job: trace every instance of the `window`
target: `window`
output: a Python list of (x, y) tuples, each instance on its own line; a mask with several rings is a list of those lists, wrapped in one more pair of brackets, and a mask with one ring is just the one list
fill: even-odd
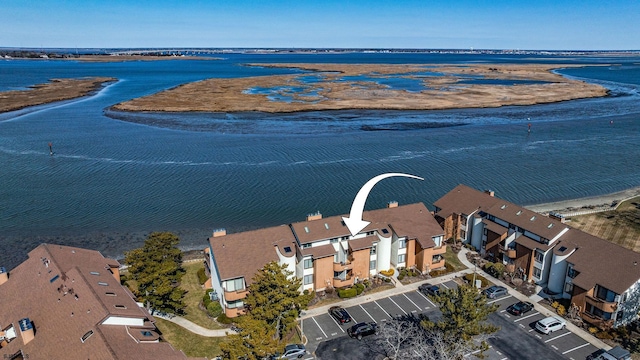
[(291, 247), (287, 246), (288, 247), (284, 247), (285, 254), (286, 253), (291, 253), (292, 251)]
[(313, 259), (311, 258), (305, 258), (304, 261), (304, 269), (308, 269), (313, 267)]
[(237, 300), (235, 301), (231, 301), (227, 302), (227, 308), (240, 308), (244, 305), (242, 300)]
[(460, 232), (460, 236), (462, 239), (466, 239), (466, 232), (465, 230), (461, 230)]
[(565, 287), (564, 291), (569, 294), (572, 294), (573, 288), (573, 284), (571, 283), (565, 283)]
[(371, 260), (370, 263), (370, 270), (375, 270), (376, 268), (376, 260)]
[(543, 262), (544, 254), (538, 251), (536, 251), (535, 258), (536, 261), (541, 263)]
[(59, 277), (59, 275), (55, 275), (54, 277), (50, 279), (50, 283), (52, 283), (58, 279)]
[(539, 279), (541, 278), (541, 269), (540, 269), (536, 267), (534, 267), (533, 270), (533, 276)]
[(467, 218), (464, 216), (462, 216), (460, 220), (461, 220), (461, 224), (462, 226), (466, 226), (467, 224)]
[(330, 243), (336, 243), (340, 240), (337, 238), (332, 238), (331, 240), (330, 238)]
[(616, 293), (606, 288), (599, 285), (596, 285), (595, 293), (597, 298), (604, 300), (608, 302), (614, 302)]
[(127, 307), (123, 305), (114, 305), (115, 308), (120, 309), (126, 309)]
[(404, 263), (406, 260), (406, 254), (402, 254), (398, 255), (398, 263)]
[(624, 313), (622, 310), (620, 312), (619, 310), (616, 316), (616, 321), (621, 321), (623, 319)]
[(81, 337), (81, 342), (84, 343), (87, 339), (93, 335), (93, 330), (90, 330)]
[(310, 243), (306, 243), (301, 245), (302, 249), (310, 248), (313, 245)]
[(226, 282), (226, 291), (234, 291), (243, 290), (244, 288), (244, 283), (243, 278), (236, 278), (238, 279), (228, 280)]
[(572, 267), (571, 266), (568, 270), (567, 276), (573, 279), (574, 278), (577, 276), (578, 272)]
[(313, 276), (312, 274), (310, 275), (305, 275), (304, 278), (304, 285), (308, 285), (313, 283)]
[(141, 331), (141, 334), (145, 337), (152, 337), (153, 335), (153, 333), (149, 331), (144, 330), (146, 331)]
[(105, 294), (108, 296), (118, 296), (113, 292), (106, 292)]
[(400, 239), (399, 242), (399, 248), (406, 248), (406, 239)]
[(375, 245), (373, 246), (372, 247), (370, 251), (370, 255), (375, 255), (376, 253), (376, 247)]
[(383, 234), (387, 234), (390, 232), (385, 228), (384, 228), (381, 230)]

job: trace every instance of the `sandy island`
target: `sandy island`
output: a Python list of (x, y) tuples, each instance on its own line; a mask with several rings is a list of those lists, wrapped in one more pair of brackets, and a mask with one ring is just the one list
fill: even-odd
[[(601, 86), (563, 77), (551, 70), (576, 65), (516, 64), (426, 65), (356, 64), (249, 64), (255, 66), (282, 68), (294, 68), (309, 71), (305, 74), (267, 76), (225, 79), (210, 79), (186, 84), (151, 95), (116, 104), (112, 109), (125, 111), (204, 112), (233, 112), (258, 111), (271, 113), (328, 110), (368, 109), (373, 110), (423, 110), (496, 107), (508, 105), (528, 105), (602, 96), (607, 95), (607, 89)], [(392, 89), (374, 81), (366, 81), (352, 78), (344, 79), (345, 76), (363, 76), (376, 79), (403, 78), (421, 81), (426, 90), (411, 92), (401, 89)], [(504, 81), (514, 81), (515, 85), (473, 83), (478, 79)], [(275, 101), (268, 98), (274, 95), (290, 96), (291, 101)], [(270, 94), (251, 93), (256, 89), (272, 89)], [(316, 75), (318, 80), (311, 82), (300, 79), (310, 75)]]
[(92, 78), (68, 79), (53, 79), (47, 83), (35, 85), (27, 90), (20, 90), (0, 92), (0, 112), (5, 112), (17, 110), (31, 106), (45, 104), (64, 100), (68, 100), (84, 96), (99, 90), (105, 83), (116, 81), (116, 79), (107, 77), (90, 77)]

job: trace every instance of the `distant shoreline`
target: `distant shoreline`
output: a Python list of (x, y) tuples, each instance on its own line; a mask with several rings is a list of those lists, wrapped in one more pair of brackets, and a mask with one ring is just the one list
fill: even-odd
[(588, 197), (551, 202), (524, 206), (527, 209), (540, 213), (559, 212), (559, 213), (576, 211), (580, 209), (595, 207), (593, 208), (611, 208), (614, 203), (618, 204), (623, 201), (640, 196), (640, 187), (635, 187), (629, 189), (612, 193)]

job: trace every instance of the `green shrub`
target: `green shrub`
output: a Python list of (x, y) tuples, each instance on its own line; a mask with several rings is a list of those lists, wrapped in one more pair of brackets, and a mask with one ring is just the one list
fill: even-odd
[(347, 289), (338, 289), (337, 292), (339, 297), (342, 298), (351, 298), (357, 296), (357, 289), (354, 287)]
[(388, 283), (392, 281), (391, 280), (390, 278), (384, 278), (384, 282)]
[(409, 276), (414, 277), (419, 275), (418, 271), (414, 269), (411, 269), (409, 272)]
[[(488, 284), (489, 283), (487, 279), (480, 275), (476, 274), (475, 275), (475, 279), (481, 281), (481, 287), (485, 288)], [(474, 278), (474, 274), (472, 273), (470, 274), (466, 274), (464, 277), (464, 279), (468, 281), (470, 283), (472, 283)], [(473, 286), (475, 286), (475, 284), (470, 284)]]
[(370, 283), (369, 279), (366, 279), (363, 281), (363, 285), (366, 287), (370, 287), (371, 283)]
[(607, 340), (613, 339), (613, 337), (609, 332), (605, 331), (601, 331), (597, 333), (596, 334), (595, 336), (599, 339), (609, 339)]
[(208, 315), (215, 318), (221, 315), (222, 313), (222, 308), (219, 302), (217, 301), (212, 301), (206, 306), (207, 312)]
[(205, 293), (202, 299), (203, 305), (206, 309), (210, 302), (211, 304), (210, 294), (213, 290), (212, 289), (208, 289)]
[(233, 320), (226, 316), (226, 314), (222, 313), (217, 317), (217, 321), (222, 324), (229, 324), (233, 323)]
[(201, 268), (197, 271), (197, 275), (198, 279), (200, 285), (204, 285), (208, 278), (205, 272), (205, 268)]
[(398, 275), (397, 278), (398, 280), (402, 280), (404, 279), (404, 275), (402, 273)]
[(494, 262), (493, 268), (494, 274), (492, 274), (493, 276), (497, 278), (501, 276), (502, 276), (506, 269), (506, 267), (503, 263), (499, 262), (495, 263)]
[(356, 289), (357, 293), (357, 295), (359, 295), (364, 291), (365, 287), (363, 284), (357, 283), (359, 284), (355, 284), (354, 287)]

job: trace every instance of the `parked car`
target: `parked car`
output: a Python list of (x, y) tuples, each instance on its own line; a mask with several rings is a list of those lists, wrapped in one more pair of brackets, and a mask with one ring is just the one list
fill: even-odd
[(609, 350), (600, 349), (593, 353), (588, 356), (586, 360), (630, 360), (631, 356), (629, 351), (619, 346), (617, 346)]
[(353, 338), (357, 338), (359, 341), (364, 336), (375, 334), (377, 331), (377, 324), (373, 322), (369, 323), (364, 322), (351, 326), (347, 331), (348, 335)]
[(524, 314), (532, 310), (533, 308), (533, 304), (529, 302), (525, 302), (521, 301), (517, 303), (510, 305), (507, 309), (511, 314), (519, 316)]
[(428, 284), (430, 283), (426, 283), (419, 286), (419, 291), (426, 295), (439, 295), (439, 287), (436, 285)]
[(351, 318), (347, 311), (343, 308), (339, 306), (334, 306), (329, 309), (329, 313), (338, 323), (342, 324), (351, 322)]
[(566, 324), (566, 320), (556, 317), (547, 317), (536, 322), (535, 328), (542, 333), (547, 334), (547, 335), (555, 331), (561, 330), (565, 328)]
[(300, 344), (290, 344), (285, 346), (284, 352), (280, 359), (291, 359), (302, 358), (305, 354), (306, 356), (306, 349), (304, 345)]
[(486, 297), (490, 299), (494, 299), (508, 294), (508, 290), (504, 287), (502, 286), (498, 286), (494, 285), (484, 290), (483, 293)]

